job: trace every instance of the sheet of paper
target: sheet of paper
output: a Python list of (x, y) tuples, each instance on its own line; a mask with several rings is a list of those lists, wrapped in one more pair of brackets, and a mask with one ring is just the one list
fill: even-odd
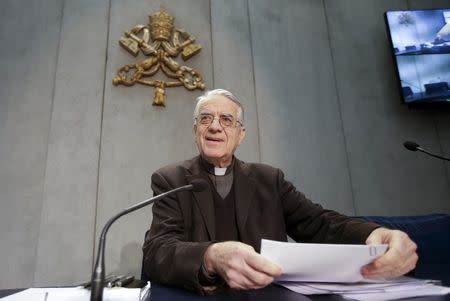
[(439, 286), (431, 284), (426, 285), (417, 287), (411, 286), (404, 287), (404, 289), (392, 289), (386, 291), (382, 293), (369, 293), (347, 294), (343, 294), (342, 296), (347, 299), (365, 301), (383, 301), (401, 299), (412, 297), (428, 296), (443, 295), (450, 294), (450, 288), (446, 287)]
[[(15, 294), (2, 298), (2, 301), (73, 301), (90, 301), (90, 290), (85, 289), (82, 287), (70, 287), (68, 288), (31, 288)], [(112, 288), (104, 289), (103, 296), (103, 301), (134, 301), (139, 300), (140, 288), (120, 288)]]
[(353, 245), (331, 244), (314, 244), (283, 242), (268, 240), (263, 239), (261, 243), (261, 254), (281, 266), (283, 273), (276, 281), (298, 281), (321, 282), (357, 282), (363, 279), (360, 270), (363, 266), (371, 262), (376, 258), (384, 254), (387, 249), (387, 245)]
[(435, 281), (417, 279), (406, 277), (401, 277), (393, 280), (375, 281), (367, 281), (355, 283), (341, 283), (297, 282), (282, 282), (276, 283), (293, 291), (304, 295), (327, 294), (338, 294), (343, 296), (348, 299), (369, 301), (390, 300), (412, 297), (438, 295), (450, 294), (450, 288), (434, 285)]
[(284, 282), (277, 282), (277, 284), (281, 285), (293, 291), (304, 294), (342, 294), (373, 293), (380, 293), (388, 291), (404, 290), (408, 288), (417, 288), (427, 286), (435, 282), (431, 280), (425, 280), (406, 277), (401, 277), (391, 280), (367, 280), (355, 283), (335, 283), (313, 282), (294, 282), (290, 281)]

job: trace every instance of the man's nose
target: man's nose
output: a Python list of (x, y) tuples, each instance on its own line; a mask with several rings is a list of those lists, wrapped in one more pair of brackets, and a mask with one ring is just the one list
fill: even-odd
[(222, 127), (220, 123), (219, 118), (214, 118), (211, 123), (209, 127), (209, 130), (216, 131), (221, 131), (222, 129)]

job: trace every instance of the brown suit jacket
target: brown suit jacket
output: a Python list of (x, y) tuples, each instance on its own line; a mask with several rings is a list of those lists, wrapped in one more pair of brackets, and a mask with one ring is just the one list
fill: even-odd
[[(367, 237), (378, 225), (349, 218), (330, 210), (326, 210), (310, 201), (289, 182), (284, 179), (284, 175), (280, 170), (264, 164), (246, 163), (234, 158), (234, 189), (236, 204), (237, 225), (241, 241), (252, 246), (259, 252), (261, 238), (283, 241), (287, 241), (287, 235), (300, 242), (345, 243), (364, 243)], [(200, 284), (198, 277), (204, 253), (209, 245), (215, 241), (215, 216), (212, 187), (202, 192), (182, 192), (155, 203), (153, 207), (153, 221), (143, 246), (144, 256), (144, 272), (151, 280), (164, 284), (173, 285), (203, 293), (204, 289)], [(156, 171), (152, 176), (152, 189), (156, 195), (174, 188), (185, 185), (191, 180), (199, 178), (207, 179), (207, 174), (201, 163), (201, 158), (198, 156), (193, 159), (167, 166)]]

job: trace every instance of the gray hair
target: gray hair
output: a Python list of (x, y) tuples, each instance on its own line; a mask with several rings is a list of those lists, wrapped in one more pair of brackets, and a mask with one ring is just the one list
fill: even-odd
[(194, 111), (194, 122), (199, 113), (200, 107), (204, 102), (210, 99), (214, 96), (220, 95), (225, 97), (236, 104), (238, 106), (237, 113), (237, 119), (242, 125), (244, 122), (244, 110), (242, 105), (232, 93), (226, 90), (222, 89), (215, 89), (213, 90), (207, 91), (202, 95), (197, 98), (197, 102)]

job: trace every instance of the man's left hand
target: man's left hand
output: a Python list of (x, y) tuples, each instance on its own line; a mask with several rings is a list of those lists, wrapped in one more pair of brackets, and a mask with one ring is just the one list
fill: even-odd
[(366, 278), (377, 279), (381, 279), (394, 278), (405, 274), (414, 269), (419, 256), (416, 253), (417, 246), (409, 237), (406, 233), (398, 230), (392, 230), (384, 228), (377, 228), (369, 235), (366, 241), (366, 244), (388, 244), (388, 249), (386, 253), (369, 264), (363, 267), (361, 271), (362, 275)]

